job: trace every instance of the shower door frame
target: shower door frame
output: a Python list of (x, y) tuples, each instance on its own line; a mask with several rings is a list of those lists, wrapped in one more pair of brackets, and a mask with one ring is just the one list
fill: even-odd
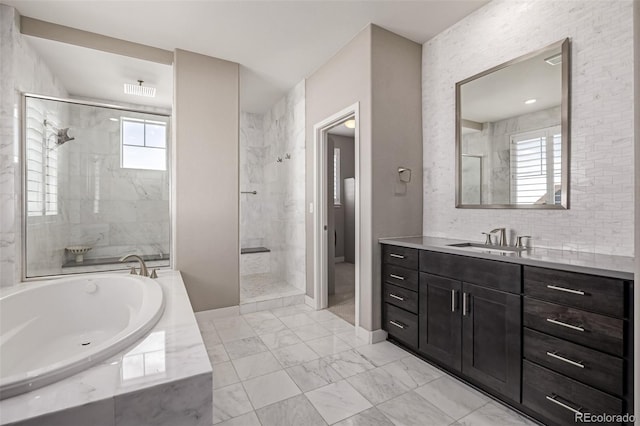
[[(94, 107), (106, 108), (121, 111), (156, 115), (169, 118), (171, 140), (167, 140), (167, 169), (169, 181), (168, 195), (169, 199), (169, 264), (168, 269), (174, 270), (173, 229), (173, 139), (173, 115), (160, 112), (150, 111), (112, 104), (51, 96), (25, 92), (20, 92), (21, 102), (20, 133), (19, 137), (20, 145), (19, 149), (21, 172), (21, 202), (20, 223), (21, 234), (20, 238), (21, 248), (21, 282), (35, 281), (72, 275), (76, 275), (78, 273), (45, 275), (33, 277), (27, 277), (27, 192), (26, 124), (26, 106), (27, 98), (32, 98), (73, 104)], [(123, 272), (120, 270), (108, 270), (104, 271), (96, 271), (91, 273), (117, 272)], [(163, 269), (168, 267), (159, 267)]]
[(329, 200), (328, 196), (327, 155), (327, 134), (331, 128), (351, 118), (356, 120), (354, 140), (355, 213), (355, 324), (356, 332), (358, 332), (360, 321), (360, 231), (361, 222), (360, 217), (361, 208), (360, 201), (360, 181), (359, 102), (356, 103), (336, 113), (314, 125), (314, 191), (313, 196), (314, 264), (313, 278), (314, 282), (314, 300), (316, 310), (328, 308), (328, 234), (327, 229)]

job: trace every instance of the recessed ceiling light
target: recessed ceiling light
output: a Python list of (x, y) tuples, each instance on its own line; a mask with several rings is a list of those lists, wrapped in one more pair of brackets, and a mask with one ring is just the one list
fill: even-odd
[(115, 122), (117, 122), (120, 120), (117, 118), (112, 118), (114, 117), (108, 119)]
[(138, 80), (138, 85), (134, 84), (124, 83), (124, 93), (126, 94), (139, 96), (150, 97), (155, 97), (156, 93), (156, 88), (147, 86), (143, 86), (144, 80)]
[(532, 104), (536, 102), (538, 100), (534, 99), (529, 99), (524, 102), (526, 104)]
[(545, 59), (543, 60), (548, 64), (554, 66), (562, 63), (562, 53), (558, 53), (558, 54), (552, 56)]
[(345, 127), (349, 128), (350, 129), (355, 129), (356, 125), (356, 123), (355, 119), (351, 119), (344, 122)]

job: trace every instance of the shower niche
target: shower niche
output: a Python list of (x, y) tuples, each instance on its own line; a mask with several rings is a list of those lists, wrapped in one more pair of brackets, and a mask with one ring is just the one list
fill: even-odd
[(135, 253), (144, 257), (152, 267), (169, 266), (170, 238), (170, 214), (169, 191), (170, 186), (169, 157), (170, 115), (85, 101), (62, 99), (28, 94), (23, 96), (23, 229), (24, 233), (23, 260), (24, 278), (119, 269), (127, 268), (117, 260), (125, 254)]

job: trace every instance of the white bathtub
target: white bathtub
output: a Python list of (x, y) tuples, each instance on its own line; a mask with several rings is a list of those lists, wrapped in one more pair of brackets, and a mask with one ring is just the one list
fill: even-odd
[(96, 275), (59, 279), (36, 284), (21, 285), (0, 295), (0, 400), (41, 387), (76, 373), (121, 351), (135, 342), (148, 332), (157, 322), (164, 310), (164, 299), (162, 288), (153, 279), (128, 275), (100, 275)]

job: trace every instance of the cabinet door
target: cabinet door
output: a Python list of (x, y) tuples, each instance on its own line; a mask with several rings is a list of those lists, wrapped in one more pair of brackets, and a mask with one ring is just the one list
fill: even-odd
[(461, 282), (428, 274), (420, 273), (419, 305), (419, 350), (425, 354), (459, 371), (461, 367), (461, 321), (460, 300)]
[(521, 362), (521, 296), (463, 283), (462, 350), (462, 370), (465, 375), (515, 401), (520, 402)]

